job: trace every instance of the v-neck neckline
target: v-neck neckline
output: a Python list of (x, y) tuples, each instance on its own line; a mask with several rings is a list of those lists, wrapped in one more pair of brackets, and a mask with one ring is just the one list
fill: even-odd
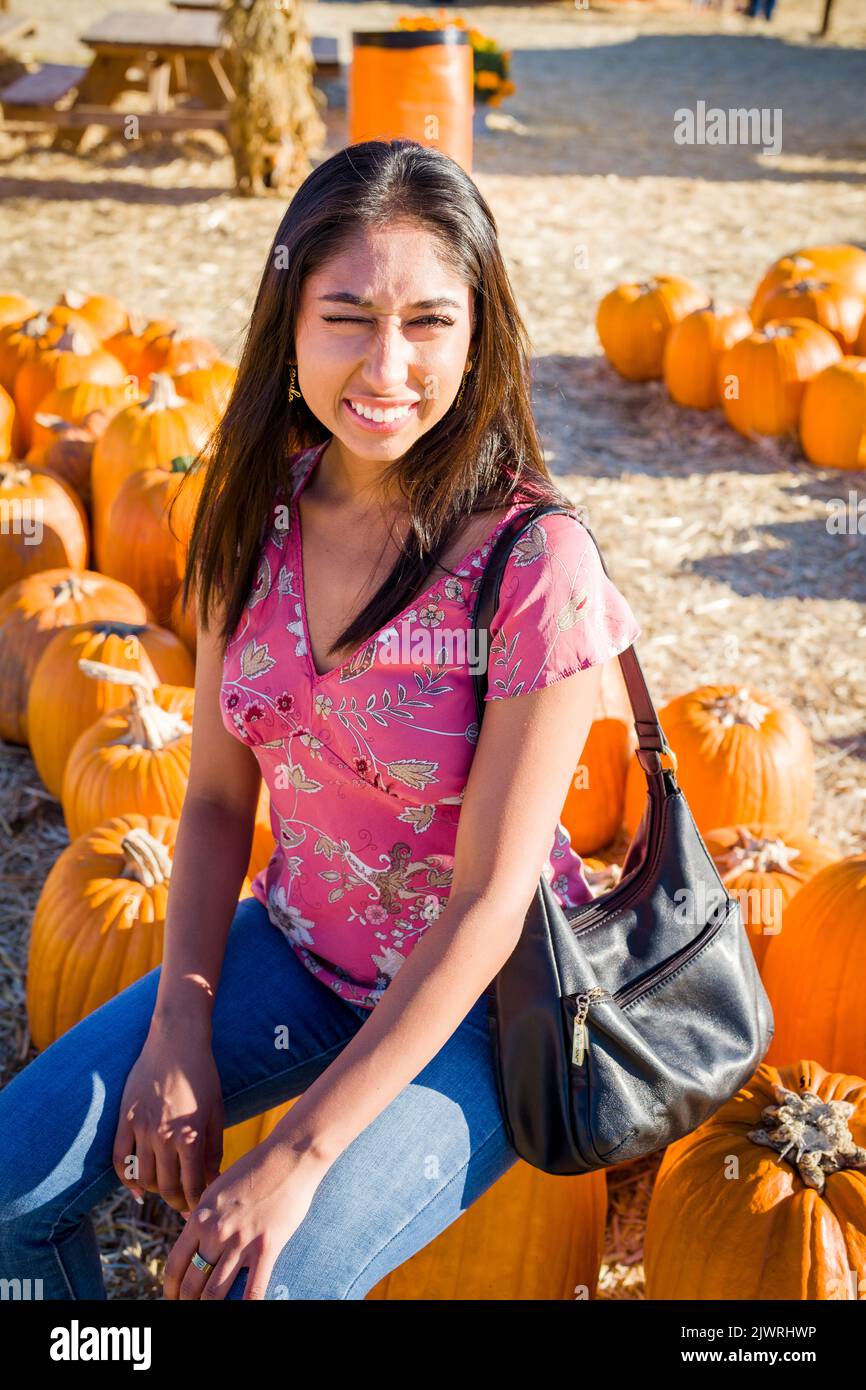
[[(293, 493), (292, 522), (293, 563), (297, 577), (300, 615), (304, 638), (306, 664), (312, 685), (320, 684), (355, 664), (360, 656), (387, 631), (423, 602), (433, 591), (452, 576), (447, 573), (431, 583), (426, 589), (396, 615), (367, 637), (362, 644), (344, 660), (324, 673), (315, 672), (308, 621), (303, 559), (302, 530), (300, 515), (299, 498), (331, 439), (327, 439), (314, 453), (310, 464)], [(499, 532), (507, 523), (520, 503), (515, 501), (482, 543), (468, 552), (458, 564), (452, 567), (456, 571), (462, 570), (480, 553), (493, 542)]]

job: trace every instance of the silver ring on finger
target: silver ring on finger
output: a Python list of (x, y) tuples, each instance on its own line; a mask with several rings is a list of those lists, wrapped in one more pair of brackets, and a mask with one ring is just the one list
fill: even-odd
[(213, 1270), (214, 1264), (205, 1260), (203, 1256), (196, 1250), (192, 1257), (191, 1262), (192, 1266), (204, 1272), (209, 1272)]

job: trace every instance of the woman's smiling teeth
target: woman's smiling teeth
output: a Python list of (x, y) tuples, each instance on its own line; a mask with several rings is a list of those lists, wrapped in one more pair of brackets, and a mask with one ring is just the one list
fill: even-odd
[(402, 406), (382, 408), (372, 408), (347, 398), (347, 402), (352, 410), (357, 414), (370, 421), (377, 422), (390, 422), (407, 417), (415, 406), (411, 404)]

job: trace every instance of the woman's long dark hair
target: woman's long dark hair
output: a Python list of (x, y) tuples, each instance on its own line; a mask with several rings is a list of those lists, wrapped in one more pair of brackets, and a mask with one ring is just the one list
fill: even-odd
[(401, 555), (374, 597), (336, 639), (330, 651), (361, 645), (419, 596), (439, 557), (471, 514), (510, 505), (517, 498), (574, 505), (556, 486), (546, 468), (532, 413), (528, 335), (517, 308), (500, 251), (493, 214), (472, 179), (448, 155), (410, 140), (372, 141), (348, 146), (315, 168), (292, 198), (273, 241), (254, 306), (234, 388), (224, 414), (201, 457), (206, 472), (189, 544), (181, 600), (184, 607), (193, 591), (202, 627), (208, 629), (211, 604), (221, 605), (223, 644), (235, 631), (255, 578), (264, 534), (278, 490), (289, 482), (288, 455), (323, 442), (330, 434), (301, 398), (288, 401), (289, 361), (296, 360), (295, 332), (303, 280), (340, 252), (353, 235), (399, 222), (414, 222), (437, 238), (444, 262), (474, 290), (475, 325), (462, 401), (384, 471), (386, 491), (394, 481), (406, 499), (411, 524)]

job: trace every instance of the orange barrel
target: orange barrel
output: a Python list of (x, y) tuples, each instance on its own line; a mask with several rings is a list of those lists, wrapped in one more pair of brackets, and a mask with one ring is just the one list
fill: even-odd
[(348, 92), (349, 140), (351, 144), (374, 139), (408, 138), (441, 150), (471, 174), (474, 77), (473, 50), (466, 31), (448, 26), (442, 29), (375, 32), (352, 31), (353, 51)]

